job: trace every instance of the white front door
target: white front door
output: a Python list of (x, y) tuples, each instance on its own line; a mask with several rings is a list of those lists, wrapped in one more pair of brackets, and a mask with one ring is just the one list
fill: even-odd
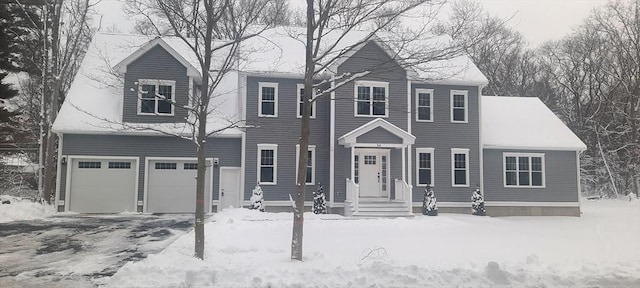
[(357, 149), (356, 152), (358, 161), (357, 166), (358, 179), (360, 190), (360, 197), (388, 197), (389, 179), (389, 150), (379, 149)]
[(221, 167), (220, 172), (219, 201), (218, 212), (225, 208), (232, 207), (238, 208), (241, 207), (240, 190), (240, 168), (232, 167)]

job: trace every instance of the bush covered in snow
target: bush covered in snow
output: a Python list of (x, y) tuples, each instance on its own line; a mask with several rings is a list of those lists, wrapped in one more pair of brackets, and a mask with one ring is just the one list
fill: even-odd
[(315, 190), (313, 193), (314, 200), (313, 201), (313, 213), (316, 214), (325, 214), (327, 213), (326, 200), (322, 185), (318, 183), (318, 187), (316, 192)]
[(476, 188), (473, 192), (471, 197), (472, 203), (472, 215), (485, 216), (486, 212), (484, 204), (484, 197), (482, 192), (480, 188)]
[(433, 216), (437, 216), (438, 214), (438, 209), (435, 194), (432, 186), (428, 185), (426, 188), (425, 186), (423, 203), (422, 212), (424, 215)]
[(250, 198), (250, 206), (249, 208), (253, 210), (258, 210), (262, 212), (264, 212), (265, 211), (264, 204), (263, 192), (258, 183), (254, 188), (252, 192), (252, 196)]

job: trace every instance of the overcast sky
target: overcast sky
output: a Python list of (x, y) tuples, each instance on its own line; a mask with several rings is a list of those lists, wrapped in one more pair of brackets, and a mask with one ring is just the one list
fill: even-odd
[[(508, 25), (521, 32), (532, 46), (536, 46), (548, 40), (556, 40), (560, 39), (581, 23), (589, 14), (592, 9), (606, 4), (608, 0), (475, 0), (480, 2), (490, 14), (506, 19), (511, 18)], [(132, 25), (126, 18), (121, 8), (122, 0), (103, 0), (98, 5), (99, 12), (103, 14), (102, 23), (102, 30), (113, 27), (117, 27), (120, 32), (129, 33)], [(302, 7), (306, 1), (303, 0), (290, 0), (291, 7)]]

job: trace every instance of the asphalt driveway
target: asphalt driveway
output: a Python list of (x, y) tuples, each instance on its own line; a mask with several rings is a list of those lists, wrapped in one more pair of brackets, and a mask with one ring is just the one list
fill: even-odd
[(172, 215), (72, 215), (58, 216), (45, 219), (0, 223), (0, 287), (94, 287), (100, 285), (128, 261), (137, 261), (144, 258), (149, 254), (159, 252), (171, 243), (179, 236), (192, 229), (193, 215)]

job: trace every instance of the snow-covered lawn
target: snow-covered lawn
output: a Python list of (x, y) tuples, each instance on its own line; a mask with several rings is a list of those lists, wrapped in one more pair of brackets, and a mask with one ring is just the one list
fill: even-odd
[(107, 283), (112, 287), (401, 287), (640, 287), (640, 201), (603, 200), (595, 202), (583, 201), (583, 217), (513, 217), (495, 218), (442, 213), (436, 217), (417, 216), (411, 219), (349, 219), (334, 215), (321, 215), (305, 214), (304, 262), (290, 261), (291, 213), (263, 213), (241, 209), (226, 210), (213, 216), (206, 226), (206, 244), (205, 261), (193, 259), (193, 232), (187, 233), (161, 252), (139, 262), (125, 264)]
[(2, 223), (19, 220), (27, 220), (45, 218), (53, 215), (56, 213), (55, 208), (51, 205), (44, 205), (38, 202), (32, 202), (31, 200), (5, 195), (0, 195), (0, 203), (6, 203), (4, 204), (0, 204), (0, 223)]

